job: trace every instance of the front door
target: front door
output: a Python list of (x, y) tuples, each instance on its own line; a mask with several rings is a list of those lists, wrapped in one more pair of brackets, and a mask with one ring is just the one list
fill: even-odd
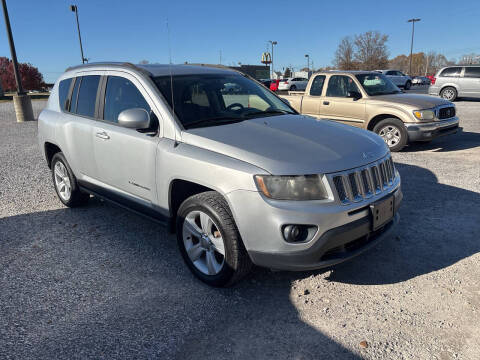
[(329, 79), (325, 97), (321, 102), (320, 113), (322, 117), (336, 120), (351, 125), (363, 128), (365, 120), (365, 112), (366, 100), (363, 98), (356, 98), (348, 96), (356, 92), (361, 95), (360, 91), (355, 82), (350, 76), (344, 75), (332, 75)]
[(480, 97), (480, 67), (465, 67), (464, 75), (460, 80), (461, 95), (469, 97)]
[[(108, 76), (105, 80), (105, 87), (104, 104), (99, 108), (104, 110), (99, 115), (103, 121), (98, 121), (93, 133), (95, 161), (99, 180), (104, 188), (123, 197), (127, 195), (135, 201), (150, 203), (155, 202), (156, 198), (155, 176), (156, 166), (156, 152), (159, 136), (140, 132), (135, 129), (125, 128), (118, 125), (118, 116), (124, 110), (134, 108), (142, 108), (151, 113), (151, 106), (146, 99), (147, 94), (135, 78), (128, 75), (121, 76)], [(145, 97), (139, 89), (143, 90)]]

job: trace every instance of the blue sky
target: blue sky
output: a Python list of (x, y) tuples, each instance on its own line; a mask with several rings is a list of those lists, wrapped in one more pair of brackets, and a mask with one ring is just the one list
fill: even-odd
[[(310, 54), (315, 67), (330, 65), (336, 48), (342, 37), (375, 29), (390, 36), (388, 43), (391, 57), (410, 51), (411, 24), (406, 23), (407, 18), (418, 17), (423, 20), (416, 24), (414, 51), (435, 51), (444, 53), (448, 58), (459, 58), (463, 53), (480, 52), (479, 30), (480, 2), (475, 0), (454, 2), (440, 0), (364, 1), (246, 1), (200, 1), (182, 0), (172, 1), (138, 0), (134, 1), (92, 0), (25, 0), (19, 1), (7, 0), (19, 62), (31, 62), (39, 68), (47, 82), (54, 81), (66, 67), (80, 63), (80, 56), (74, 14), (69, 9), (69, 4), (76, 3), (78, 7), (85, 55), (93, 61), (115, 60), (137, 63), (143, 59), (153, 62), (169, 63), (167, 17), (169, 22), (172, 57), (173, 63), (193, 62), (218, 63), (222, 51), (222, 64), (259, 64), (261, 55), (266, 49), (268, 39), (278, 41), (275, 51), (275, 70), (291, 65), (297, 68), (306, 66), (304, 54)], [(0, 22), (0, 56), (10, 56), (2, 15)]]

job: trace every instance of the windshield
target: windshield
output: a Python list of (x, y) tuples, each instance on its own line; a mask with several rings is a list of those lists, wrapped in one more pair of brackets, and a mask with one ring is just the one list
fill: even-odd
[(172, 84), (169, 76), (154, 77), (154, 81), (169, 104), (172, 108), (172, 87), (173, 93), (174, 111), (178, 118), (186, 129), (197, 127), (214, 126), (247, 120), (252, 118), (286, 114), (296, 114), (296, 112), (281, 100), (270, 92), (263, 86), (239, 74), (202, 74), (200, 75), (188, 75), (172, 76)]
[(401, 90), (395, 85), (384, 75), (380, 73), (371, 73), (367, 74), (361, 74), (355, 75), (360, 83), (369, 96), (382, 95), (401, 93)]

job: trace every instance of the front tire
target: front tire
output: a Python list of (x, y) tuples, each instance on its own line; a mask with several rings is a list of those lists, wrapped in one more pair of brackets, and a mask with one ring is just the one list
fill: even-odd
[(296, 85), (292, 85), (290, 88), (290, 91), (296, 91), (297, 87), (296, 89)]
[(243, 243), (228, 205), (224, 198), (218, 192), (210, 191), (191, 196), (185, 200), (178, 210), (176, 228), (178, 245), (183, 258), (188, 267), (197, 278), (211, 286), (222, 287), (233, 285), (249, 273), (252, 264)]
[(404, 148), (407, 143), (408, 139), (408, 134), (406, 129), (402, 121), (398, 119), (394, 118), (387, 118), (377, 123), (373, 129), (374, 132), (381, 136), (389, 148), (393, 152), (397, 152)]
[(445, 87), (445, 88), (441, 90), (440, 95), (443, 99), (450, 101), (452, 101), (452, 102), (456, 100), (458, 94), (455, 88), (453, 87)]
[(75, 177), (69, 165), (64, 156), (60, 151), (53, 156), (51, 163), (52, 179), (58, 197), (65, 206), (72, 207), (76, 207), (81, 206), (87, 203), (89, 199), (89, 194), (84, 193), (80, 190)]
[(404, 88), (405, 90), (409, 90), (410, 89), (412, 85), (411, 81), (407, 81), (405, 84)]

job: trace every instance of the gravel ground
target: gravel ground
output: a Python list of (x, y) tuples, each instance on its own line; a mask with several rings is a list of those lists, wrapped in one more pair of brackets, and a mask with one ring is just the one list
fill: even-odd
[[(231, 289), (212, 289), (194, 279), (182, 262), (174, 238), (160, 226), (126, 211), (94, 199), (87, 208), (67, 209), (57, 200), (46, 164), (39, 153), (36, 141), (37, 123), (15, 124), (12, 102), (0, 104), (0, 358), (13, 359), (89, 358), (264, 359), (390, 358), (395, 359), (478, 359), (480, 352), (480, 245), (478, 238), (480, 227), (480, 102), (459, 101), (456, 106), (464, 128), (463, 133), (412, 146), (393, 156), (403, 179), (404, 202), (400, 212), (401, 220), (395, 236), (359, 257), (328, 270), (303, 273), (273, 272), (258, 268), (249, 279)], [(36, 114), (44, 105), (44, 101), (34, 101)]]

